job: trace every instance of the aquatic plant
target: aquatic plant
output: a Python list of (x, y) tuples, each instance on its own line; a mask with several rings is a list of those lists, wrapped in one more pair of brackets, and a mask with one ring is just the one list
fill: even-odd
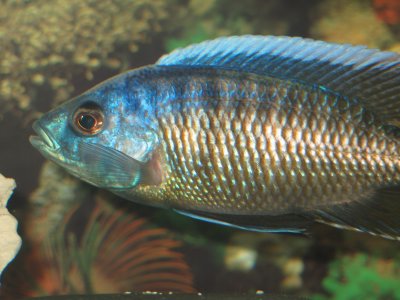
[(47, 238), (40, 248), (34, 248), (24, 252), (25, 256), (20, 257), (18, 262), (11, 266), (5, 275), (0, 295), (12, 299), (16, 297), (27, 297), (68, 294), (109, 293), (119, 293), (129, 291), (153, 291), (194, 292), (191, 273), (182, 254), (176, 249), (182, 245), (167, 230), (160, 228), (155, 228), (145, 219), (123, 209), (116, 209), (106, 203), (100, 196), (95, 203), (80, 233), (82, 213), (89, 208), (81, 207), (70, 213), (58, 230), (59, 234)]
[(374, 257), (370, 257), (364, 254), (357, 254), (340, 257), (330, 265), (328, 275), (323, 281), (323, 286), (329, 295), (317, 295), (311, 298), (315, 300), (333, 299), (338, 300), (362, 299), (366, 300), (381, 299), (400, 299), (400, 291), (398, 287), (400, 279), (400, 262), (397, 260)]
[[(99, 227), (91, 226), (85, 233), (83, 240), (87, 246), (80, 257), (84, 258), (81, 262), (85, 264), (92, 260), (91, 272), (86, 274), (88, 281), (91, 277), (93, 284), (92, 289), (97, 291), (106, 288), (95, 283), (109, 282), (120, 291), (127, 290), (144, 291), (148, 290), (163, 291), (193, 292), (190, 270), (183, 259), (183, 255), (175, 250), (182, 245), (176, 240), (164, 229), (151, 227), (145, 219), (136, 217), (130, 213), (115, 211), (110, 206), (107, 211), (97, 207), (92, 214), (89, 224), (95, 224)], [(81, 270), (90, 270), (82, 265)]]

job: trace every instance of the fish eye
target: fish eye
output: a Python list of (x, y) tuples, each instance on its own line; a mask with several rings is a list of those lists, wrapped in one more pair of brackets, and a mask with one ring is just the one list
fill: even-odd
[(103, 128), (104, 122), (104, 117), (103, 113), (101, 109), (98, 105), (91, 103), (87, 103), (78, 108), (74, 114), (73, 119), (73, 123), (75, 130), (82, 134), (87, 135), (93, 135), (98, 133)]

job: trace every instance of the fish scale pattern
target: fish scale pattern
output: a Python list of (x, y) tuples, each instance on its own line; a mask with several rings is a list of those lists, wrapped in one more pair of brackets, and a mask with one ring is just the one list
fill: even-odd
[(216, 81), (192, 75), (193, 80), (177, 79), (184, 88), (182, 94), (164, 104), (170, 107), (179, 106), (179, 109), (160, 110), (158, 119), (160, 135), (169, 171), (165, 181), (160, 187), (139, 187), (138, 191), (148, 196), (165, 198), (171, 206), (226, 213), (276, 214), (302, 210), (310, 210), (327, 205), (353, 201), (368, 197), (373, 191), (374, 185), (383, 185), (396, 177), (396, 142), (385, 135), (381, 126), (374, 124), (374, 116), (356, 103), (320, 89), (309, 87), (296, 83), (289, 85), (276, 79), (269, 79), (222, 77)]

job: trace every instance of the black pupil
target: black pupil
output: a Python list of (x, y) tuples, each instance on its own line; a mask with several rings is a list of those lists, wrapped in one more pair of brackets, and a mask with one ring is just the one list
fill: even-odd
[(85, 129), (89, 130), (93, 128), (95, 125), (96, 120), (95, 119), (92, 115), (88, 114), (84, 114), (80, 117), (79, 122), (80, 126), (81, 126)]

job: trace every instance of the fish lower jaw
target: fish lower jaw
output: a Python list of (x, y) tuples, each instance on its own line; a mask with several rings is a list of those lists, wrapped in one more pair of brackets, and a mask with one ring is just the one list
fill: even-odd
[(45, 149), (48, 151), (57, 151), (60, 147), (56, 141), (52, 138), (50, 134), (37, 123), (35, 122), (33, 126), (34, 131), (38, 134), (37, 135), (33, 135), (29, 137), (29, 139), (31, 143), (35, 148), (40, 149)]

